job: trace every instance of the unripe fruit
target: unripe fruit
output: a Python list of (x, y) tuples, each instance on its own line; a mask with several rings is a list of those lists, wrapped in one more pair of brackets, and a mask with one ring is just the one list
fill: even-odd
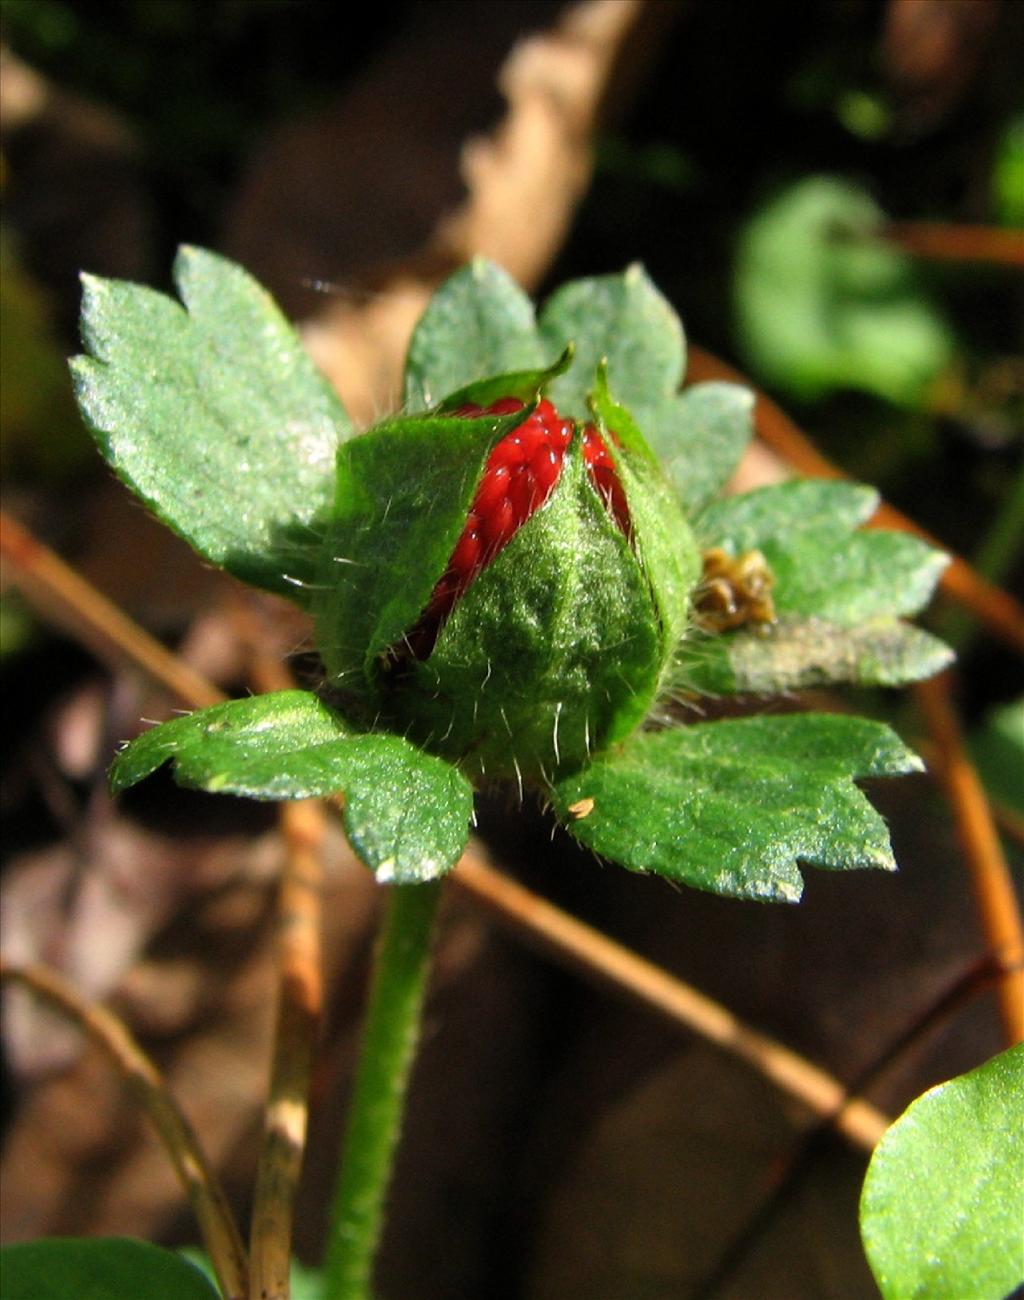
[[(543, 399), (526, 421), (504, 437), (490, 452), (461, 536), (418, 624), (405, 638), (410, 654), (424, 660), (432, 650), (441, 626), (472, 581), (494, 558), (532, 514), (546, 502), (561, 473), (563, 458), (574, 433), (574, 422), (562, 419), (549, 400)], [(592, 481), (622, 532), (628, 537), (630, 530), (628, 505), (611, 456), (599, 432), (591, 423), (583, 430), (583, 457)], [(472, 403), (457, 408), (458, 416), (509, 415), (525, 407), (519, 398), (504, 397), (484, 408)]]
[[(575, 767), (631, 732), (650, 710), (687, 621), (689, 595), (699, 568), (696, 545), (676, 503), (634, 425), (620, 443), (610, 428), (564, 420), (547, 399), (528, 407), (515, 395), (481, 404), (456, 399), (453, 412), (383, 426), (345, 445), (339, 456), (339, 493), (314, 611), (330, 691), (368, 727), (385, 726), (460, 764), (470, 775), (544, 781)], [(605, 396), (604, 413), (630, 418)]]

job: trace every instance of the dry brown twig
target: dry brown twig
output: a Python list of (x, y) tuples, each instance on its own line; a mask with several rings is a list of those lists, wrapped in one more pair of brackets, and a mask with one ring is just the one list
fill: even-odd
[(913, 255), (930, 260), (977, 262), (1016, 268), (1024, 268), (1024, 234), (1017, 230), (976, 225), (963, 225), (933, 222), (890, 223), (882, 232), (883, 237)]
[[(286, 850), (285, 865), (278, 891), (277, 928), (279, 983), (271, 1071), (250, 1228), (250, 1300), (287, 1300), (290, 1293), (290, 1260), (295, 1201), (306, 1143), (310, 1084), (323, 1007), (323, 976), (321, 954), (324, 812), (317, 800), (281, 804), (280, 823)], [(242, 630), (252, 649), (251, 678), (258, 692), (286, 689), (295, 684), (281, 661), (266, 652), (259, 622), (242, 610)]]
[(59, 973), (37, 964), (18, 966), (0, 958), (0, 979), (20, 984), (77, 1023), (93, 1043), (100, 1047), (121, 1073), (147, 1113), (171, 1159), (195, 1215), (204, 1243), (224, 1295), (229, 1300), (245, 1300), (249, 1293), (246, 1254), (232, 1211), (219, 1181), (204, 1154), (189, 1121), (173, 1099), (157, 1067), (138, 1044), (123, 1022), (107, 1008), (87, 1002)]
[(915, 685), (916, 697), (936, 747), (938, 759), (935, 775), (945, 790), (954, 813), (958, 835), (971, 878), (978, 913), (990, 958), (997, 975), (997, 996), (1006, 1039), (1009, 1045), (1024, 1041), (1024, 927), (1009, 870), (983, 788), (967, 753), (951, 697), (951, 679), (948, 673)]

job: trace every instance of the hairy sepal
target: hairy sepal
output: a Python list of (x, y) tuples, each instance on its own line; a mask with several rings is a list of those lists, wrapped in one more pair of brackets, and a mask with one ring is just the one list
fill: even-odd
[(701, 563), (697, 543), (675, 495), (644, 435), (629, 410), (615, 401), (608, 388), (606, 367), (603, 363), (599, 367), (590, 405), (623, 482), (633, 525), (633, 544), (650, 584), (666, 642), (674, 647), (683, 639), (688, 625), (691, 593), (700, 575)]
[(388, 421), (338, 449), (336, 499), (322, 554), (313, 608), (317, 641), (331, 687), (340, 692), (357, 714), (371, 722), (375, 706), (371, 688), (377, 660), (413, 626), (443, 571), (463, 526), (488, 455), (496, 443), (524, 420), (532, 408), (512, 414), (471, 419), (452, 415), (431, 415)]
[(525, 524), (458, 602), (428, 659), (410, 664), (404, 677), (395, 682), (380, 668), (378, 704), (387, 723), (459, 764), (474, 776), (540, 779), (585, 764), (590, 754), (634, 730), (651, 706), (670, 649), (648, 580), (628, 540), (615, 525), (589, 479), (577, 435), (551, 497)]

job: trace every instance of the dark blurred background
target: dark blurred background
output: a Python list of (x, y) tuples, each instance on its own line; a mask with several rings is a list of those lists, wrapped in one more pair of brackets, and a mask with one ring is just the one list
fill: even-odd
[[(748, 6), (725, 0), (653, 0), (615, 62), (593, 143), (594, 178), (537, 290), (642, 260), (678, 310), (690, 336), (764, 385), (838, 466), (869, 483), (998, 583), (1021, 584), (1024, 274), (1000, 263), (908, 254), (887, 224), (926, 221), (1024, 231), (1024, 5), (1017, 0), (809, 0)], [(247, 689), (246, 658), (232, 614), (239, 594), (148, 519), (111, 480), (76, 418), (62, 358), (75, 350), (80, 269), (166, 287), (178, 243), (209, 245), (245, 263), (299, 322), (325, 320), (339, 303), (372, 303), (428, 246), (441, 218), (464, 200), (460, 150), (506, 112), (498, 74), (519, 40), (552, 29), (569, 7), (546, 0), (380, 0), (355, 12), (318, 0), (2, 0), (2, 444), (5, 505), (142, 622), (230, 691)], [(382, 1296), (810, 1299), (874, 1295), (857, 1239), (856, 1204), (865, 1158), (833, 1136), (809, 1136), (809, 1118), (743, 1067), (539, 958), (453, 897), (381, 1273)], [(273, 979), (269, 919), (280, 850), (268, 810), (180, 791), (159, 777), (111, 809), (102, 782), (113, 744), (169, 703), (42, 623), (12, 588), (1, 601), (5, 711), (6, 948), (52, 961), (125, 1014), (193, 1110), (243, 1210), (251, 1183)], [(772, 909), (697, 895), (598, 865), (551, 831), (541, 812), (496, 795), (485, 804), (480, 831), (495, 857), (534, 887), (679, 974), (848, 1081), (859, 1080), (982, 952), (947, 808), (924, 776), (870, 791), (892, 826), (899, 877), (809, 875), (801, 907)], [(181, 1243), (195, 1236), (158, 1151), (104, 1067), (26, 1003), (8, 1004), (4, 1236), (125, 1231)], [(332, 993), (297, 1245), (304, 1262), (315, 1262), (369, 942), (373, 888), (340, 843), (333, 843), (327, 941)], [(1020, 661), (939, 600), (929, 624), (959, 644), (962, 714), (994, 796), (1021, 819), (1024, 739)], [(894, 1115), (916, 1092), (998, 1051), (1000, 1030), (988, 999), (979, 991), (872, 1078), (870, 1096)], [(918, 740), (922, 726), (904, 696), (872, 692), (856, 702)], [(257, 611), (285, 653), (303, 647), (304, 629), (268, 598)]]

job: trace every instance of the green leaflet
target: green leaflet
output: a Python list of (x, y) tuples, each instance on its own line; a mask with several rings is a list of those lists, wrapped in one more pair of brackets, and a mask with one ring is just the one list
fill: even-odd
[(310, 578), (319, 544), (319, 530), (333, 493), (333, 462), (337, 444), (352, 432), (345, 411), (268, 294), (238, 266), (204, 250), (182, 247), (175, 262), (175, 280), (185, 307), (150, 288), (86, 275), (81, 329), (88, 354), (71, 361), (79, 404), (106, 457), (119, 476), (166, 522), (203, 556), (249, 582), (301, 601), (301, 583)]
[(649, 871), (698, 888), (729, 895), (771, 901), (797, 901), (803, 889), (797, 860), (839, 869), (864, 867), (895, 868), (885, 824), (853, 783), (853, 778), (893, 775), (921, 769), (921, 763), (887, 727), (867, 720), (837, 715), (799, 714), (723, 721), (636, 735), (583, 771), (557, 783), (552, 796), (556, 813), (573, 835), (597, 853), (632, 870)]
[(563, 351), (566, 339), (551, 349), (551, 356), (545, 355), (536, 328), (532, 301), (502, 268), (479, 257), (455, 273), (436, 291), (413, 333), (405, 368), (404, 405), (411, 412), (432, 408), (447, 395), (494, 374), (539, 368)]
[(690, 387), (680, 394), (673, 393), (652, 404), (648, 397), (634, 409), (636, 417), (687, 513), (693, 515), (705, 507), (725, 485), (735, 470), (753, 434), (754, 393), (742, 386), (721, 382), (706, 382)]
[(948, 667), (955, 656), (945, 644), (927, 632), (892, 617), (879, 616), (851, 628), (816, 618), (785, 618), (770, 626), (709, 635), (694, 632), (680, 651), (675, 682), (682, 691), (715, 694), (744, 693), (768, 694), (843, 683), (859, 686), (897, 686), (925, 678)]
[(553, 354), (572, 341), (577, 349), (573, 367), (552, 383), (549, 396), (561, 413), (579, 420), (588, 418), (588, 399), (598, 365), (605, 360), (616, 398), (629, 407), (639, 406), (661, 395), (676, 392), (682, 380), (685, 357), (684, 332), (674, 310), (638, 264), (620, 274), (579, 280), (566, 284), (547, 301), (540, 315), (539, 332)]
[(914, 614), (928, 601), (949, 558), (909, 534), (873, 530), (851, 531), (874, 511), (878, 496), (872, 489), (840, 482), (810, 479), (785, 482), (714, 502), (700, 516), (695, 527), (702, 547), (721, 546), (736, 555), (751, 549), (762, 550), (777, 580), (772, 594), (779, 617), (818, 618), (842, 627), (855, 627), (878, 617)]
[(1024, 782), (1020, 779), (1024, 769), (1024, 695), (988, 712), (980, 725), (971, 733), (970, 746), (972, 756), (990, 796), (1024, 817)]
[(887, 1131), (872, 1156), (861, 1201), (861, 1230), (866, 1254), (885, 1300), (1003, 1300), (1024, 1283), (1024, 1045), (1019, 1044), (965, 1075), (934, 1088), (917, 1099)]
[(3, 1300), (134, 1300), (156, 1296), (163, 1300), (217, 1300), (217, 1290), (198, 1267), (178, 1254), (143, 1241), (126, 1238), (55, 1238), (8, 1245), (0, 1250)]
[(393, 734), (354, 734), (341, 717), (309, 692), (290, 690), (221, 704), (163, 724), (135, 739), (119, 754), (111, 770), (111, 787), (115, 794), (127, 789), (168, 761), (173, 761), (175, 778), (185, 786), (267, 800), (299, 799), (344, 793), (346, 833), (355, 851), (382, 883), (433, 880), (453, 866), (466, 846), (473, 794), (466, 780), (450, 765)]

